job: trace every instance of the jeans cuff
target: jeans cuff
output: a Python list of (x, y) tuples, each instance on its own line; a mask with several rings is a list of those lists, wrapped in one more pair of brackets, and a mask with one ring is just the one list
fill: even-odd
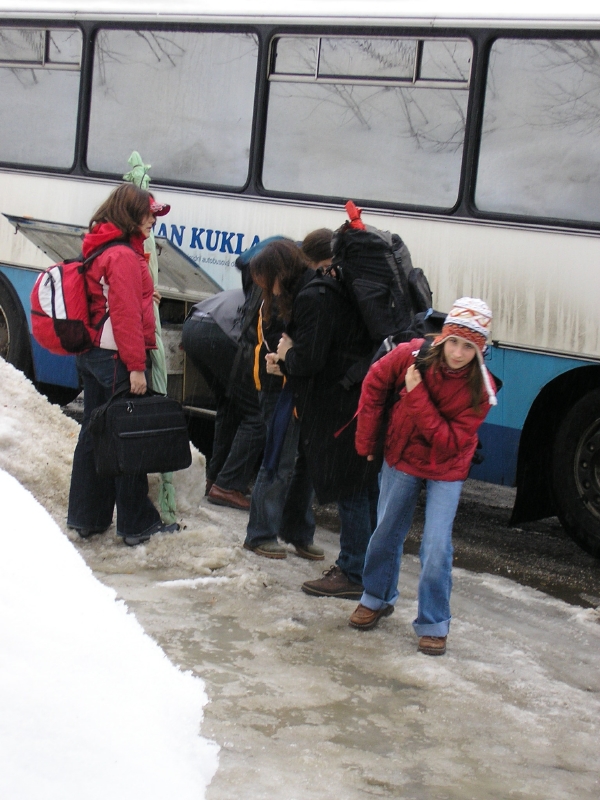
[(381, 609), (386, 603), (380, 599), (373, 596), (369, 594), (365, 591), (361, 597), (360, 604), (373, 611), (377, 611)]
[(418, 637), (426, 636), (443, 637), (448, 636), (451, 618), (442, 622), (427, 624), (419, 624), (416, 619), (413, 623), (413, 627), (415, 632)]

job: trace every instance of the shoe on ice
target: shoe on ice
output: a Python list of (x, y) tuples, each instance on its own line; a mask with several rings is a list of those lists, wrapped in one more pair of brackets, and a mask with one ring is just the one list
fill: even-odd
[(309, 544), (301, 544), (303, 545), (294, 544), (297, 556), (309, 560), (324, 560), (324, 551), (325, 550), (311, 543)]
[(230, 490), (222, 488), (213, 483), (206, 496), (209, 502), (216, 505), (226, 506), (232, 508), (247, 511), (250, 509), (250, 500), (243, 494), (236, 490)]
[(310, 595), (335, 597), (349, 599), (360, 599), (364, 590), (362, 585), (351, 582), (341, 570), (339, 567), (334, 565), (330, 569), (323, 572), (323, 577), (317, 580), (305, 582), (301, 587), (304, 592)]
[(135, 546), (146, 542), (154, 535), (160, 533), (172, 533), (180, 530), (180, 526), (178, 523), (166, 524), (159, 522), (140, 534), (123, 534), (117, 531), (117, 535), (122, 537), (125, 544), (129, 546)]
[(279, 545), (277, 541), (266, 541), (258, 545), (254, 546), (244, 543), (244, 548), (264, 557), (275, 559), (283, 559), (287, 557), (287, 552), (285, 548)]
[(446, 650), (446, 643), (447, 637), (423, 636), (419, 638), (418, 651), (431, 656), (440, 656), (445, 654)]
[(375, 627), (378, 623), (380, 618), (390, 616), (394, 611), (394, 605), (383, 605), (379, 610), (372, 610), (359, 603), (359, 604), (349, 619), (349, 625), (360, 630), (369, 630)]

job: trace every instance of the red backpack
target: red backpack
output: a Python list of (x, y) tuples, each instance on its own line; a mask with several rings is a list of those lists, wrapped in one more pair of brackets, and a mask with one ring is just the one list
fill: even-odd
[(111, 246), (127, 244), (121, 240), (113, 240), (99, 248), (86, 258), (67, 260), (56, 264), (41, 272), (35, 283), (30, 296), (32, 333), (33, 337), (43, 347), (56, 355), (68, 355), (86, 352), (92, 348), (95, 336), (109, 316), (108, 311), (96, 325), (91, 325), (85, 275), (95, 258)]

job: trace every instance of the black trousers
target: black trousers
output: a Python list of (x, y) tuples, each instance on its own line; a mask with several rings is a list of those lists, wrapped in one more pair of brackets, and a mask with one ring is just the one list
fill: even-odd
[(207, 478), (221, 488), (246, 493), (250, 481), (254, 475), (265, 444), (266, 430), (250, 368), (240, 368), (235, 380), (230, 380), (238, 347), (209, 316), (199, 318), (193, 316), (185, 320), (182, 339), (184, 349), (213, 391), (217, 401), (213, 454), (206, 471)]

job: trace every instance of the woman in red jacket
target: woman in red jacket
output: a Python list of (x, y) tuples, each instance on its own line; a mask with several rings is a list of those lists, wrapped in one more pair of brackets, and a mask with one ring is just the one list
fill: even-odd
[(378, 523), (368, 546), (363, 577), (364, 592), (359, 605), (350, 618), (350, 626), (365, 630), (375, 627), (380, 617), (391, 615), (399, 594), (397, 589), (403, 543), (411, 524), (419, 493), (424, 482), (427, 488), (425, 522), (420, 552), (421, 566), (418, 594), (418, 614), (413, 626), (419, 639), (419, 651), (429, 655), (444, 655), (449, 630), (452, 557), (452, 527), (463, 483), (466, 478), (477, 443), (477, 431), (490, 408), (496, 401), (492, 380), (483, 362), (483, 358), (492, 315), (487, 305), (481, 300), (465, 297), (456, 302), (446, 319), (443, 329), (426, 355), (422, 370), (417, 369), (415, 361), (422, 339), (402, 344), (373, 365), (363, 383), (356, 436), (357, 453), (374, 460), (386, 402), (390, 392), (401, 389), (399, 401), (392, 406), (386, 433), (378, 510)]
[(156, 217), (168, 213), (170, 206), (157, 204), (149, 193), (127, 182), (117, 187), (95, 213), (83, 242), (82, 252), (85, 258), (98, 252), (86, 275), (91, 322), (98, 329), (93, 349), (77, 356), (77, 366), (84, 393), (84, 416), (73, 460), (67, 524), (83, 538), (105, 531), (111, 525), (115, 503), (117, 510), (117, 534), (129, 545), (135, 545), (148, 540), (153, 533), (178, 530), (178, 524), (163, 526), (158, 512), (148, 497), (148, 482), (145, 474), (123, 476), (116, 478), (98, 476), (95, 469), (92, 437), (89, 431), (89, 422), (93, 410), (107, 401), (115, 391), (127, 387), (132, 394), (143, 395), (147, 388), (146, 370), (148, 351), (155, 348), (154, 288), (144, 250), (144, 240), (149, 236)]

